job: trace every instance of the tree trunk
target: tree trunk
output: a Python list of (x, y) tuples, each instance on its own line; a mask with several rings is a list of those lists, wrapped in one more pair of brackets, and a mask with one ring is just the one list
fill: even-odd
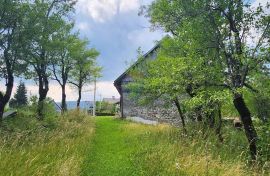
[(5, 105), (1, 100), (0, 103), (0, 127), (2, 124), (2, 120), (4, 112)]
[(249, 143), (250, 155), (252, 160), (256, 160), (257, 154), (257, 145), (256, 147), (257, 134), (252, 121), (250, 112), (244, 101), (242, 94), (240, 94), (236, 93), (235, 95), (234, 93), (234, 105), (240, 115), (242, 123), (243, 123), (245, 131), (245, 133)]
[(182, 110), (181, 111), (181, 106), (177, 97), (174, 101), (175, 104), (178, 110), (180, 118), (181, 118), (182, 125), (185, 135), (187, 132), (185, 122), (184, 116)]
[(77, 102), (77, 107), (79, 110), (80, 106), (81, 96), (82, 88), (80, 86), (78, 89), (78, 96), (79, 94)]
[(11, 96), (14, 82), (14, 78), (12, 73), (9, 73), (8, 76), (8, 78), (6, 86), (6, 90), (4, 96), (1, 92), (0, 95), (1, 93), (0, 98), (0, 122), (1, 124), (2, 120), (4, 112), (5, 107), (9, 101)]
[(47, 76), (46, 77), (44, 72), (43, 75), (43, 76), (39, 74), (39, 99), (37, 112), (38, 114), (38, 119), (41, 120), (44, 118), (43, 110), (44, 108), (44, 101), (46, 100), (47, 94), (49, 90), (49, 84)]
[(0, 93), (1, 94), (0, 97), (0, 123), (2, 120), (3, 116), (5, 107), (9, 101), (12, 93), (14, 79), (13, 76), (10, 76), (9, 80), (8, 78), (8, 83), (6, 85), (6, 90), (5, 95), (2, 95), (2, 93)]
[(62, 100), (61, 104), (62, 112), (63, 113), (67, 111), (66, 97), (65, 86), (67, 85), (63, 84), (62, 87)]
[(208, 110), (210, 110), (210, 112), (206, 111), (208, 112), (207, 115), (207, 121), (206, 121), (208, 124), (210, 128), (215, 128), (216, 120), (217, 113), (218, 109), (216, 105), (218, 103), (216, 102), (215, 102), (211, 100), (210, 101), (207, 105), (206, 104)]
[(222, 107), (218, 106), (218, 123), (216, 129), (216, 134), (218, 137), (221, 143), (222, 142), (223, 142), (224, 139), (223, 139), (221, 131), (222, 125), (222, 119), (221, 108)]
[(14, 82), (14, 78), (12, 69), (12, 65), (10, 63), (8, 54), (8, 50), (5, 50), (4, 53), (4, 57), (6, 65), (7, 73), (7, 80), (5, 94), (3, 95), (0, 91), (0, 123), (2, 122), (3, 114), (4, 114), (4, 110), (6, 105), (9, 101), (12, 93)]

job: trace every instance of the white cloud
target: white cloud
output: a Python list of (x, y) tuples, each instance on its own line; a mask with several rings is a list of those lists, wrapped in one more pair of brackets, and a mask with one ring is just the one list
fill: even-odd
[(109, 20), (119, 13), (124, 13), (129, 12), (134, 10), (138, 10), (139, 6), (139, 0), (79, 0), (79, 1), (77, 5), (77, 11), (82, 12), (82, 13), (87, 15), (92, 18), (95, 22), (99, 22), (102, 23)]
[(140, 6), (139, 1), (137, 0), (121, 0), (120, 5), (119, 3), (119, 8), (120, 12), (127, 12), (135, 10), (138, 10)]
[(81, 23), (76, 24), (76, 27), (80, 30), (85, 31), (90, 29), (89, 23), (83, 22), (79, 22)]
[(117, 13), (117, 7), (116, 0), (79, 0), (78, 4), (77, 5), (77, 11), (79, 11), (91, 17), (94, 21), (99, 22), (104, 22), (109, 19)]

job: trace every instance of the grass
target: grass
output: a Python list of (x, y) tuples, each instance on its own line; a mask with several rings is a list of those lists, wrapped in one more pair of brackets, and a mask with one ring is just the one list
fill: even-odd
[[(258, 168), (249, 168), (245, 162), (246, 154), (241, 152), (246, 144), (240, 137), (230, 141), (231, 136), (225, 136), (225, 140), (226, 144), (221, 145), (215, 140), (216, 136), (208, 137), (208, 140), (203, 140), (202, 136), (195, 134), (188, 137), (180, 135), (179, 130), (166, 125), (150, 126), (109, 118), (96, 118), (96, 132), (93, 140), (91, 149), (83, 165), (84, 169), (83, 175), (96, 176), (104, 176), (108, 175), (113, 176), (124, 176), (129, 175), (140, 176), (150, 176), (196, 175), (227, 175), (239, 176), (252, 175), (265, 175), (269, 174)], [(233, 131), (230, 135), (234, 135), (239, 131)]]
[(222, 175), (226, 176), (269, 175), (269, 167), (252, 167), (245, 161), (248, 155), (246, 147), (246, 142), (243, 137), (243, 132), (225, 128), (224, 144), (219, 143), (215, 135), (208, 134), (208, 138), (198, 130), (192, 130), (196, 127), (190, 127), (188, 136), (181, 135), (180, 130), (164, 124), (156, 126), (150, 126), (112, 118), (108, 117), (100, 117), (93, 119), (83, 114), (75, 112), (71, 112), (65, 116), (57, 119), (53, 118), (48, 118), (41, 122), (34, 119), (32, 113), (26, 114), (19, 114), (17, 118), (5, 121), (3, 126), (0, 130), (0, 175), (6, 176), (13, 175), (23, 176), (26, 175), (65, 175), (102, 176), (173, 176), (207, 175), (211, 176)]
[(58, 119), (46, 119), (43, 123), (36, 120), (28, 114), (25, 116), (21, 114), (15, 119), (11, 119), (5, 123), (1, 130), (0, 143), (0, 175), (6, 176), (13, 175), (23, 176), (42, 175), (79, 175), (81, 172), (81, 166), (85, 155), (88, 151), (90, 142), (94, 132), (94, 124), (92, 120), (88, 118), (83, 114), (73, 113), (68, 114), (67, 116)]

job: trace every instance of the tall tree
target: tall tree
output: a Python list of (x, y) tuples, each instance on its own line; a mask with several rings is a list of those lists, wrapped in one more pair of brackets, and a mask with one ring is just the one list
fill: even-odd
[(57, 81), (61, 87), (62, 91), (62, 100), (61, 104), (62, 112), (64, 112), (67, 110), (66, 99), (66, 86), (69, 80), (70, 74), (70, 73), (75, 66), (75, 60), (74, 56), (76, 52), (79, 48), (80, 44), (80, 39), (78, 39), (77, 35), (73, 34), (71, 34), (71, 30), (73, 25), (63, 25), (62, 33), (61, 31), (55, 38), (54, 41), (53, 52), (55, 53), (55, 57), (53, 58), (52, 67), (53, 78), (52, 79)]
[(0, 13), (0, 72), (0, 77), (5, 79), (6, 85), (6, 89), (4, 93), (0, 92), (0, 122), (1, 122), (4, 110), (6, 105), (10, 99), (12, 92), (14, 81), (14, 74), (18, 74), (22, 71), (20, 66), (24, 65), (24, 61), (21, 56), (23, 51), (22, 48), (23, 47), (22, 43), (22, 32), (25, 28), (24, 24), (25, 16), (23, 16), (28, 14), (28, 10), (27, 1), (13, 1), (1, 0)]
[(209, 63), (218, 61), (220, 66), (216, 70), (211, 70), (218, 73), (222, 72), (224, 80), (219, 84), (230, 90), (233, 98), (234, 105), (241, 117), (249, 144), (250, 152), (252, 160), (256, 160), (257, 151), (256, 144), (257, 134), (251, 119), (251, 113), (244, 100), (243, 94), (241, 90), (245, 87), (253, 91), (253, 89), (250, 84), (252, 78), (251, 73), (260, 66), (268, 63), (267, 58), (269, 55), (269, 46), (270, 16), (265, 11), (270, 5), (255, 7), (250, 6), (249, 1), (239, 0), (207, 0), (203, 1), (189, 0), (156, 0), (147, 8), (147, 13), (154, 27), (161, 27), (167, 32), (171, 32), (174, 36), (180, 40), (186, 40), (193, 53), (204, 53)]
[(87, 49), (87, 47), (88, 41), (84, 40), (79, 43), (78, 48), (73, 54), (73, 56), (75, 59), (75, 66), (71, 72), (71, 78), (69, 82), (70, 83), (77, 88), (78, 92), (77, 108), (79, 108), (81, 99), (83, 86), (93, 81), (97, 78), (98, 78), (100, 74), (101, 68), (96, 65), (96, 58), (98, 57), (99, 53), (94, 49)]
[(70, 13), (73, 9), (75, 2), (74, 0), (37, 0), (32, 4), (31, 8), (31, 14), (28, 19), (28, 23), (31, 28), (29, 28), (27, 47), (28, 53), (28, 62), (31, 67), (29, 77), (33, 77), (37, 80), (39, 87), (39, 103), (37, 111), (39, 120), (43, 118), (43, 103), (47, 96), (49, 89), (49, 76), (50, 76), (48, 68), (52, 65), (52, 61), (54, 56), (54, 52), (52, 52), (53, 38), (57, 35), (60, 30), (62, 25), (65, 25), (65, 19)]

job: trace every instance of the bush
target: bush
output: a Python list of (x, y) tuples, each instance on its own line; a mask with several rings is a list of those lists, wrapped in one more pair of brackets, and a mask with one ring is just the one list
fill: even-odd
[[(256, 123), (258, 135), (259, 136), (258, 143), (258, 150), (259, 156), (258, 160), (262, 163), (266, 164), (269, 170), (270, 168), (270, 123), (265, 123), (256, 121), (258, 122)], [(268, 166), (267, 164), (268, 161)]]
[[(56, 117), (58, 114), (55, 108), (55, 106), (53, 100), (49, 98), (48, 98), (44, 101), (43, 108), (43, 113), (45, 117), (45, 118), (50, 117)], [(38, 107), (38, 98), (37, 96), (34, 96), (30, 97), (30, 110), (34, 112), (36, 112)]]
[(254, 98), (254, 104), (253, 102), (254, 108), (256, 112), (257, 117), (263, 121), (264, 122), (268, 121), (270, 116), (270, 98), (266, 96), (260, 95), (259, 95)]

